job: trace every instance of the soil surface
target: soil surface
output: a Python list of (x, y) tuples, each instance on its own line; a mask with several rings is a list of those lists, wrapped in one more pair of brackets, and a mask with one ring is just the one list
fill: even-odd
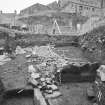
[(68, 83), (70, 84), (65, 84), (60, 87), (60, 90), (66, 100), (66, 102), (65, 105), (68, 105), (66, 103), (69, 103), (69, 105), (91, 105), (93, 104), (89, 102), (86, 95), (86, 89), (92, 85), (89, 83)]
[[(2, 77), (2, 79), (6, 88), (14, 88), (12, 87), (19, 88), (16, 86), (20, 86), (21, 88), (25, 86), (26, 84), (27, 73), (28, 67), (27, 69), (28, 65), (26, 64), (26, 60), (24, 55), (20, 55), (16, 57), (16, 59), (0, 67), (0, 74)], [(68, 104), (69, 105), (93, 105), (89, 103), (86, 98), (86, 88), (90, 87), (91, 84), (89, 83), (68, 83), (70, 84), (65, 84), (60, 87), (60, 90), (63, 96)], [(89, 61), (85, 58), (84, 57), (82, 52), (79, 48), (73, 47), (65, 47), (61, 48), (56, 48), (56, 53), (57, 51), (60, 55), (64, 54), (62, 53), (64, 52), (67, 57), (69, 57), (71, 62), (87, 62)], [(24, 95), (22, 96), (23, 95), (19, 96), (18, 96), (6, 99), (4, 104), (2, 105), (34, 105), (33, 102), (33, 98), (32, 96), (28, 97), (24, 97)], [(61, 50), (61, 52), (58, 52), (59, 51), (57, 50)], [(67, 105), (66, 102), (65, 105)], [(62, 51), (63, 49), (64, 51)], [(5, 72), (7, 73), (4, 73)]]
[(69, 58), (69, 61), (72, 62), (86, 62), (84, 63), (88, 62), (88, 59), (84, 57), (84, 55), (81, 49), (80, 51), (80, 48), (71, 46), (69, 47), (62, 47), (56, 48), (56, 52), (60, 55), (64, 55), (63, 54), (68, 58)]

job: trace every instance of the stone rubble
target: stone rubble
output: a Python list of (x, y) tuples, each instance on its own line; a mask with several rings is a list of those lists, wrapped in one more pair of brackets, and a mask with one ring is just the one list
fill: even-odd
[[(17, 56), (23, 54), (21, 55), (25, 56), (26, 60), (27, 60), (26, 62), (28, 65), (28, 72), (27, 70), (28, 76), (28, 83), (32, 85), (32, 86), (40, 89), (44, 94), (46, 98), (52, 98), (56, 97), (61, 96), (61, 92), (60, 94), (57, 84), (58, 86), (55, 76), (57, 72), (60, 72), (61, 68), (69, 63), (67, 62), (69, 61), (67, 61), (53, 51), (54, 48), (50, 48), (52, 47), (49, 45), (46, 46), (44, 46), (38, 47), (38, 46), (27, 48), (21, 48), (20, 46), (16, 46), (18, 47), (16, 48), (14, 56)], [(1, 55), (0, 58), (0, 65), (2, 65), (7, 62), (11, 60), (11, 59), (7, 53), (7, 55), (5, 54), (6, 55)]]
[(19, 46), (17, 46), (15, 52), (17, 54), (25, 54), (26, 53), (24, 49), (23, 49)]
[(89, 97), (95, 97), (96, 101), (94, 104), (95, 105), (104, 105), (105, 103), (105, 65), (101, 65), (97, 70), (97, 75), (95, 81), (91, 87), (87, 89), (88, 98)]
[(4, 55), (0, 55), (0, 65), (3, 65), (9, 61), (11, 61), (11, 58), (7, 57), (9, 56), (5, 54)]
[(28, 82), (34, 87), (38, 88), (44, 93), (46, 98), (52, 98), (56, 97), (61, 96), (61, 93), (60, 93), (58, 88), (57, 85), (55, 77), (55, 74), (60, 71), (63, 66), (67, 65), (68, 61), (67, 61), (61, 57), (52, 50), (55, 48), (51, 48), (48, 44), (47, 46), (42, 46), (40, 47), (36, 46), (32, 48), (23, 48), (25, 49), (19, 48), (20, 50), (21, 51), (17, 50), (16, 49), (16, 53), (19, 54), (24, 54), (25, 52), (23, 51), (26, 51), (26, 54), (25, 56), (27, 60), (27, 63), (29, 63), (28, 70), (29, 76), (29, 80)]

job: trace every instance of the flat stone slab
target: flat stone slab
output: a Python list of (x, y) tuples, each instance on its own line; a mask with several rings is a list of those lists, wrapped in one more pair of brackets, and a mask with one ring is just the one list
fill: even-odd
[(16, 57), (16, 59), (9, 62), (1, 66), (0, 67), (0, 76), (3, 83), (6, 91), (12, 90), (19, 89), (27, 87), (27, 81), (28, 73), (27, 75), (28, 67), (27, 66), (25, 57), (21, 55), (20, 55)]

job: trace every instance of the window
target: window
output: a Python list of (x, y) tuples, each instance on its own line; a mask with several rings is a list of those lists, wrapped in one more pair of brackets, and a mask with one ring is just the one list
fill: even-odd
[(82, 15), (82, 12), (80, 10), (79, 14)]
[(84, 7), (84, 9), (87, 9), (87, 7)]
[(71, 4), (72, 7), (74, 7), (74, 4)]
[(93, 13), (95, 10), (95, 8), (92, 8)]
[(83, 10), (83, 6), (79, 6), (79, 10)]
[(90, 8), (86, 7), (88, 11), (88, 9)]

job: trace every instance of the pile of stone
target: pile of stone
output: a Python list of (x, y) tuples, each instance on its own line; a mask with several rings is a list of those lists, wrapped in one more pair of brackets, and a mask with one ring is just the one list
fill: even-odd
[(27, 52), (19, 46), (17, 46), (15, 51), (16, 55), (19, 54), (25, 54)]
[(3, 65), (9, 61), (11, 61), (11, 58), (8, 57), (8, 54), (2, 54), (4, 55), (0, 55), (0, 65)]
[(89, 88), (87, 92), (88, 93), (88, 97), (95, 97), (96, 102), (95, 103), (94, 105), (104, 105), (105, 103), (105, 65), (101, 65), (97, 71), (97, 76), (95, 81), (93, 85), (91, 85), (93, 86)]
[(30, 75), (29, 78), (29, 84), (30, 82), (32, 86), (33, 84), (33, 87), (39, 88), (45, 95), (46, 98), (55, 98), (60, 96), (61, 94), (58, 89), (57, 85), (56, 84), (55, 78), (54, 71), (52, 71), (48, 70), (50, 71), (46, 70), (46, 72), (44, 68), (44, 72), (42, 71), (39, 72), (37, 68), (34, 68), (33, 64), (32, 66), (31, 64), (28, 68), (28, 71)]
[[(49, 45), (47, 46), (42, 46), (40, 47), (36, 46), (32, 48), (25, 48), (23, 52), (22, 50), (22, 55), (25, 50), (27, 54), (28, 53), (30, 53), (26, 55), (27, 61), (28, 62), (41, 62), (39, 64), (46, 62), (48, 62), (56, 64), (58, 68), (60, 67), (64, 67), (62, 66), (67, 65), (68, 61), (67, 61), (53, 51), (53, 50)], [(20, 49), (19, 54), (21, 51)]]
[[(40, 47), (36, 46), (32, 48), (28, 48), (22, 49), (21, 47), (19, 52), (18, 50), (19, 53), (16, 54), (20, 54), (21, 51), (21, 54), (23, 54), (23, 52), (26, 51), (26, 56), (25, 56), (27, 60), (28, 65), (29, 64), (28, 68), (29, 80), (28, 82), (34, 87), (39, 88), (44, 94), (46, 98), (55, 98), (61, 95), (57, 86), (58, 84), (56, 80), (56, 77), (55, 76), (57, 72), (60, 72), (61, 68), (63, 68), (64, 65), (67, 65), (68, 62), (64, 59), (54, 52), (50, 46), (42, 46)], [(25, 50), (23, 51), (21, 50)]]
[(97, 27), (99, 28), (95, 29), (89, 33), (84, 34), (80, 39), (81, 39), (80, 42), (81, 48), (84, 49), (89, 50), (87, 51), (94, 52), (96, 50), (102, 48), (100, 49), (104, 49), (105, 47), (105, 39), (104, 32), (105, 34), (104, 30), (105, 26), (100, 26), (102, 27)]

